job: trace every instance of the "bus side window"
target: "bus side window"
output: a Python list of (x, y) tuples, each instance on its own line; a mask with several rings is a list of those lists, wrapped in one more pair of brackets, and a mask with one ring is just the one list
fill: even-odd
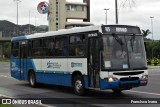
[(32, 56), (35, 57), (41, 57), (42, 53), (42, 39), (35, 39), (37, 40), (33, 40), (32, 43)]
[(28, 42), (28, 57), (31, 57), (32, 56), (31, 52), (32, 54), (32, 41), (30, 39)]
[(19, 51), (19, 42), (13, 42), (12, 45), (12, 53), (13, 57), (14, 57), (18, 58), (19, 54), (18, 55)]
[(46, 57), (52, 57), (54, 54), (54, 39), (52, 38), (46, 38), (44, 39), (43, 40), (43, 49), (42, 53), (43, 51), (43, 56)]
[(70, 56), (73, 56), (80, 57), (85, 55), (85, 35), (83, 34), (78, 34), (80, 35), (71, 36), (70, 39)]
[(55, 56), (68, 56), (68, 37), (64, 36), (63, 37), (59, 37), (55, 39)]

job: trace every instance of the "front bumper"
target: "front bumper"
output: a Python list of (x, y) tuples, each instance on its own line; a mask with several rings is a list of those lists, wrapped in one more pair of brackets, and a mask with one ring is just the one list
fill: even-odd
[(141, 79), (130, 81), (122, 81), (118, 80), (120, 81), (111, 82), (107, 82), (103, 79), (100, 79), (100, 88), (101, 90), (108, 89), (121, 89), (126, 90), (136, 87), (143, 86), (147, 85), (148, 81), (148, 79)]

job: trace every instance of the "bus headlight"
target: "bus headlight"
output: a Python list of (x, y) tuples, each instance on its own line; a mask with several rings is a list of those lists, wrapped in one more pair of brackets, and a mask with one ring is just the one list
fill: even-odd
[(111, 82), (118, 81), (118, 79), (114, 77), (107, 77), (103, 79), (107, 82)]

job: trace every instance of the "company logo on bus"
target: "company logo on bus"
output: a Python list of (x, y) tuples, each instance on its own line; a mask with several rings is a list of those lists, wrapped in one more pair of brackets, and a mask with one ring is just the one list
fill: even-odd
[(62, 65), (57, 62), (54, 62), (50, 61), (48, 62), (47, 63), (47, 68), (60, 68), (61, 66)]
[(71, 62), (71, 66), (72, 68), (77, 67), (82, 67), (82, 63), (77, 63)]
[(87, 37), (94, 37), (99, 35), (96, 33), (92, 33), (87, 35), (89, 36)]

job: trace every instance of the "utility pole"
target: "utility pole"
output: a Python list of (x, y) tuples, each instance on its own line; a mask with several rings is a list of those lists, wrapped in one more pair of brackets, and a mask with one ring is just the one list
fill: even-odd
[(150, 19), (151, 17), (151, 23), (152, 33), (152, 41), (154, 39), (153, 36), (153, 20), (152, 19), (155, 17), (151, 16)]
[(22, 0), (14, 0), (15, 3), (16, 1), (17, 7), (17, 26), (18, 24), (18, 6), (21, 1)]
[(29, 35), (30, 33), (30, 9), (29, 11)]
[(118, 4), (117, 1), (118, 0), (115, 0), (115, 12), (116, 20), (116, 24), (118, 24), (118, 5), (116, 4)]
[(35, 17), (35, 34), (36, 32), (36, 15)]

